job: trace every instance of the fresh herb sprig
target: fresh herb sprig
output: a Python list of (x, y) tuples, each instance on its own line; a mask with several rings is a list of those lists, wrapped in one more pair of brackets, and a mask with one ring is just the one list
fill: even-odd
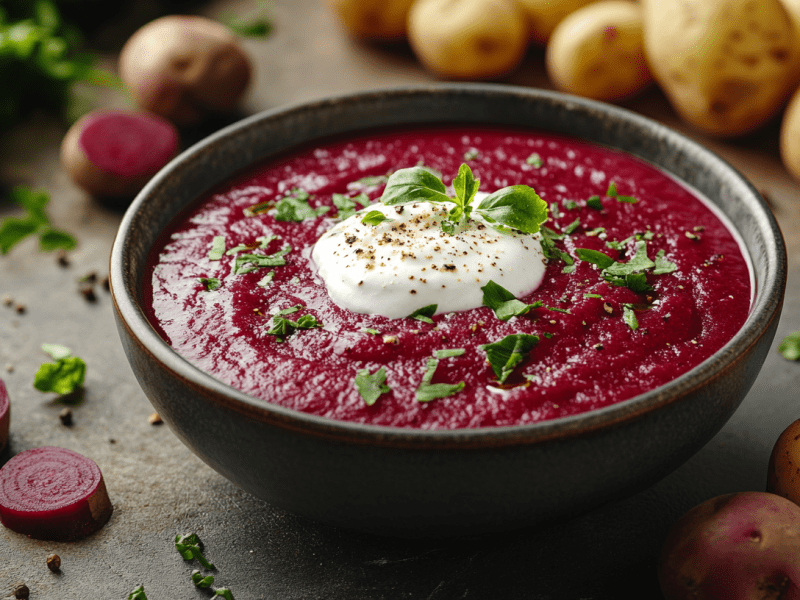
[(460, 168), (453, 182), (455, 197), (448, 196), (446, 187), (440, 178), (429, 169), (420, 166), (397, 170), (390, 176), (381, 198), (382, 203), (390, 206), (422, 201), (455, 204), (449, 210), (446, 218), (442, 223), (442, 229), (447, 233), (453, 234), (457, 226), (470, 219), (474, 213), (498, 229), (508, 228), (531, 234), (538, 232), (541, 224), (547, 219), (547, 205), (531, 187), (523, 185), (516, 185), (503, 188), (483, 198), (477, 205), (472, 205), (481, 181), (475, 179), (470, 167), (464, 163)]
[(314, 316), (308, 314), (300, 316), (297, 320), (293, 321), (285, 317), (285, 315), (296, 313), (302, 306), (299, 305), (283, 309), (273, 316), (272, 321), (272, 328), (265, 333), (275, 336), (277, 342), (284, 342), (286, 338), (293, 334), (297, 330), (306, 330), (314, 328), (321, 328), (323, 324), (317, 320)]
[(140, 585), (131, 592), (128, 596), (128, 600), (148, 600), (142, 585)]
[(483, 292), (483, 297), (482, 301), (483, 305), (492, 309), (499, 320), (504, 321), (511, 319), (512, 317), (524, 315), (533, 309), (541, 307), (542, 303), (538, 301), (532, 304), (527, 304), (519, 300), (510, 292), (498, 284), (490, 280), (486, 285), (481, 288)]
[(487, 359), (499, 383), (504, 383), (518, 365), (527, 357), (530, 352), (538, 343), (540, 338), (536, 335), (524, 334), (511, 334), (500, 340), (478, 347), (487, 354)]
[(420, 384), (415, 393), (416, 400), (422, 403), (451, 396), (463, 390), (466, 383), (462, 381), (456, 384), (440, 383), (431, 383), (439, 363), (441, 359), (435, 358), (429, 358)]
[(370, 373), (368, 369), (362, 369), (358, 371), (354, 381), (356, 387), (361, 397), (366, 405), (370, 406), (374, 405), (382, 394), (390, 392), (391, 388), (386, 383), (386, 370), (384, 365), (374, 373)]
[(17, 186), (11, 191), (10, 199), (26, 210), (26, 214), (23, 218), (7, 217), (0, 222), (0, 254), (6, 254), (17, 244), (29, 236), (39, 235), (39, 250), (50, 252), (57, 249), (70, 250), (76, 247), (77, 241), (72, 235), (53, 227), (45, 209), (50, 200), (49, 194), (42, 190), (33, 190), (25, 186)]
[(200, 548), (200, 539), (196, 534), (192, 533), (193, 534), (177, 535), (175, 539), (175, 548), (185, 560), (197, 559), (200, 564), (207, 570), (214, 570), (214, 565), (205, 559)]
[(666, 259), (664, 250), (660, 250), (656, 256), (656, 261), (651, 260), (647, 254), (647, 242), (639, 239), (636, 243), (636, 253), (627, 263), (620, 263), (602, 252), (590, 249), (582, 248), (575, 249), (576, 254), (580, 260), (594, 264), (601, 270), (605, 279), (614, 285), (627, 287), (638, 294), (653, 289), (647, 282), (646, 272), (651, 272), (658, 275), (671, 273), (677, 270), (677, 265)]

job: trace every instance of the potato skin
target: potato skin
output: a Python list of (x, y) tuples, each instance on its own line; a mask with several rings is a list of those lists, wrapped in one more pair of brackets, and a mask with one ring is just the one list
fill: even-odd
[(617, 101), (639, 92), (650, 84), (652, 79), (643, 51), (642, 14), (640, 6), (626, 0), (606, 0), (593, 3), (572, 13), (557, 25), (546, 49), (546, 67), (551, 80), (559, 90), (603, 101)]
[(743, 492), (714, 497), (688, 511), (671, 528), (663, 545), (658, 574), (665, 600), (732, 600), (797, 599), (800, 595), (800, 560), (800, 507), (785, 498), (764, 492)]
[(131, 91), (137, 106), (169, 119), (182, 126), (198, 122), (210, 113), (220, 113), (234, 110), (248, 87), (252, 74), (252, 67), (248, 56), (238, 43), (236, 36), (224, 25), (201, 16), (168, 15), (147, 23), (131, 36), (121, 50), (118, 65), (120, 77)]
[(515, 68), (522, 58), (528, 45), (528, 29), (524, 14), (513, 0), (416, 0), (409, 13), (408, 28), (409, 41), (416, 56), (428, 70), (442, 77), (454, 79), (493, 79), (506, 74)]
[(796, 31), (783, 5), (777, 0), (643, 0), (645, 50), (653, 74), (678, 114), (695, 128), (714, 135), (733, 136), (746, 133), (759, 127), (777, 113), (796, 86), (800, 61), (800, 48)]
[(337, 15), (350, 35), (356, 38), (367, 40), (388, 41), (401, 40), (406, 37), (408, 13), (414, 0), (327, 0), (327, 3)]
[[(780, 153), (784, 166), (791, 175), (800, 182), (800, 89), (797, 90), (789, 102), (784, 112), (781, 124), (780, 139)], [(792, 498), (796, 501), (800, 501), (798, 498)], [(800, 465), (800, 461), (796, 464)]]
[[(788, 426), (781, 434), (774, 445), (769, 462), (768, 471), (767, 491), (784, 497), (795, 503), (800, 503), (800, 419)], [(799, 159), (800, 155), (796, 155)]]
[(532, 42), (543, 46), (547, 44), (556, 26), (571, 13), (597, 0), (516, 0), (526, 14), (529, 22), (530, 38)]

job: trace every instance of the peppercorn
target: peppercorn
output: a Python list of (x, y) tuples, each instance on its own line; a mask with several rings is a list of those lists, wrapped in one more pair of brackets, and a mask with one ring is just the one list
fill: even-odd
[(61, 422), (64, 426), (71, 426), (73, 423), (73, 412), (69, 407), (65, 407), (59, 414), (59, 418)]
[(30, 591), (27, 585), (23, 583), (16, 586), (14, 590), (14, 597), (19, 600), (27, 600), (30, 595)]
[(46, 561), (47, 566), (51, 571), (55, 573), (59, 572), (61, 564), (61, 557), (57, 554), (53, 553), (48, 555)]

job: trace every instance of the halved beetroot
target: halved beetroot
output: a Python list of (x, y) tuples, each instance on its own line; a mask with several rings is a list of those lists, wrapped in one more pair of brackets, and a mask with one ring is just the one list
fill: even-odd
[(10, 403), (7, 389), (3, 381), (0, 379), (0, 453), (5, 448), (8, 439), (10, 424)]
[(176, 155), (179, 149), (179, 133), (172, 123), (156, 115), (144, 112), (124, 110), (96, 110), (85, 115), (72, 126), (63, 139), (61, 147), (61, 163), (76, 184), (96, 197), (123, 197), (135, 195), (157, 171)]
[(13, 457), (0, 471), (0, 522), (8, 528), (33, 538), (57, 541), (74, 541), (97, 531), (108, 521), (113, 511), (100, 470), (95, 462), (74, 451), (57, 447), (41, 447), (25, 451)]

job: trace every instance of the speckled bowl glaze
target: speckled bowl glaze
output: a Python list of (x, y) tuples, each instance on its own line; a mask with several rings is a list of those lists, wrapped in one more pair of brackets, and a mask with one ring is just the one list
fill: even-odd
[[(145, 187), (124, 216), (111, 254), (110, 277), (119, 332), (131, 366), (151, 403), (180, 439), (213, 468), (249, 492), (279, 507), (323, 522), (371, 532), (412, 537), (466, 535), (525, 526), (586, 509), (650, 485), (684, 462), (712, 438), (739, 406), (759, 372), (775, 333), (784, 293), (787, 268), (783, 238), (770, 211), (753, 186), (723, 160), (692, 141), (655, 122), (619, 108), (547, 91), (502, 86), (457, 84), (381, 90), (320, 100), (257, 114), (220, 131), (178, 156)], [(158, 335), (143, 314), (142, 285), (148, 254), (162, 231), (181, 210), (222, 181), (258, 163), (315, 139), (373, 128), (425, 122), (512, 125), (566, 134), (624, 150), (663, 168), (707, 196), (729, 217), (744, 241), (755, 269), (756, 291), (749, 319), (735, 337), (710, 359), (666, 385), (604, 409), (555, 420), (522, 426), (445, 431), (397, 429), (340, 422), (289, 410), (248, 396), (204, 373), (175, 353)]]

